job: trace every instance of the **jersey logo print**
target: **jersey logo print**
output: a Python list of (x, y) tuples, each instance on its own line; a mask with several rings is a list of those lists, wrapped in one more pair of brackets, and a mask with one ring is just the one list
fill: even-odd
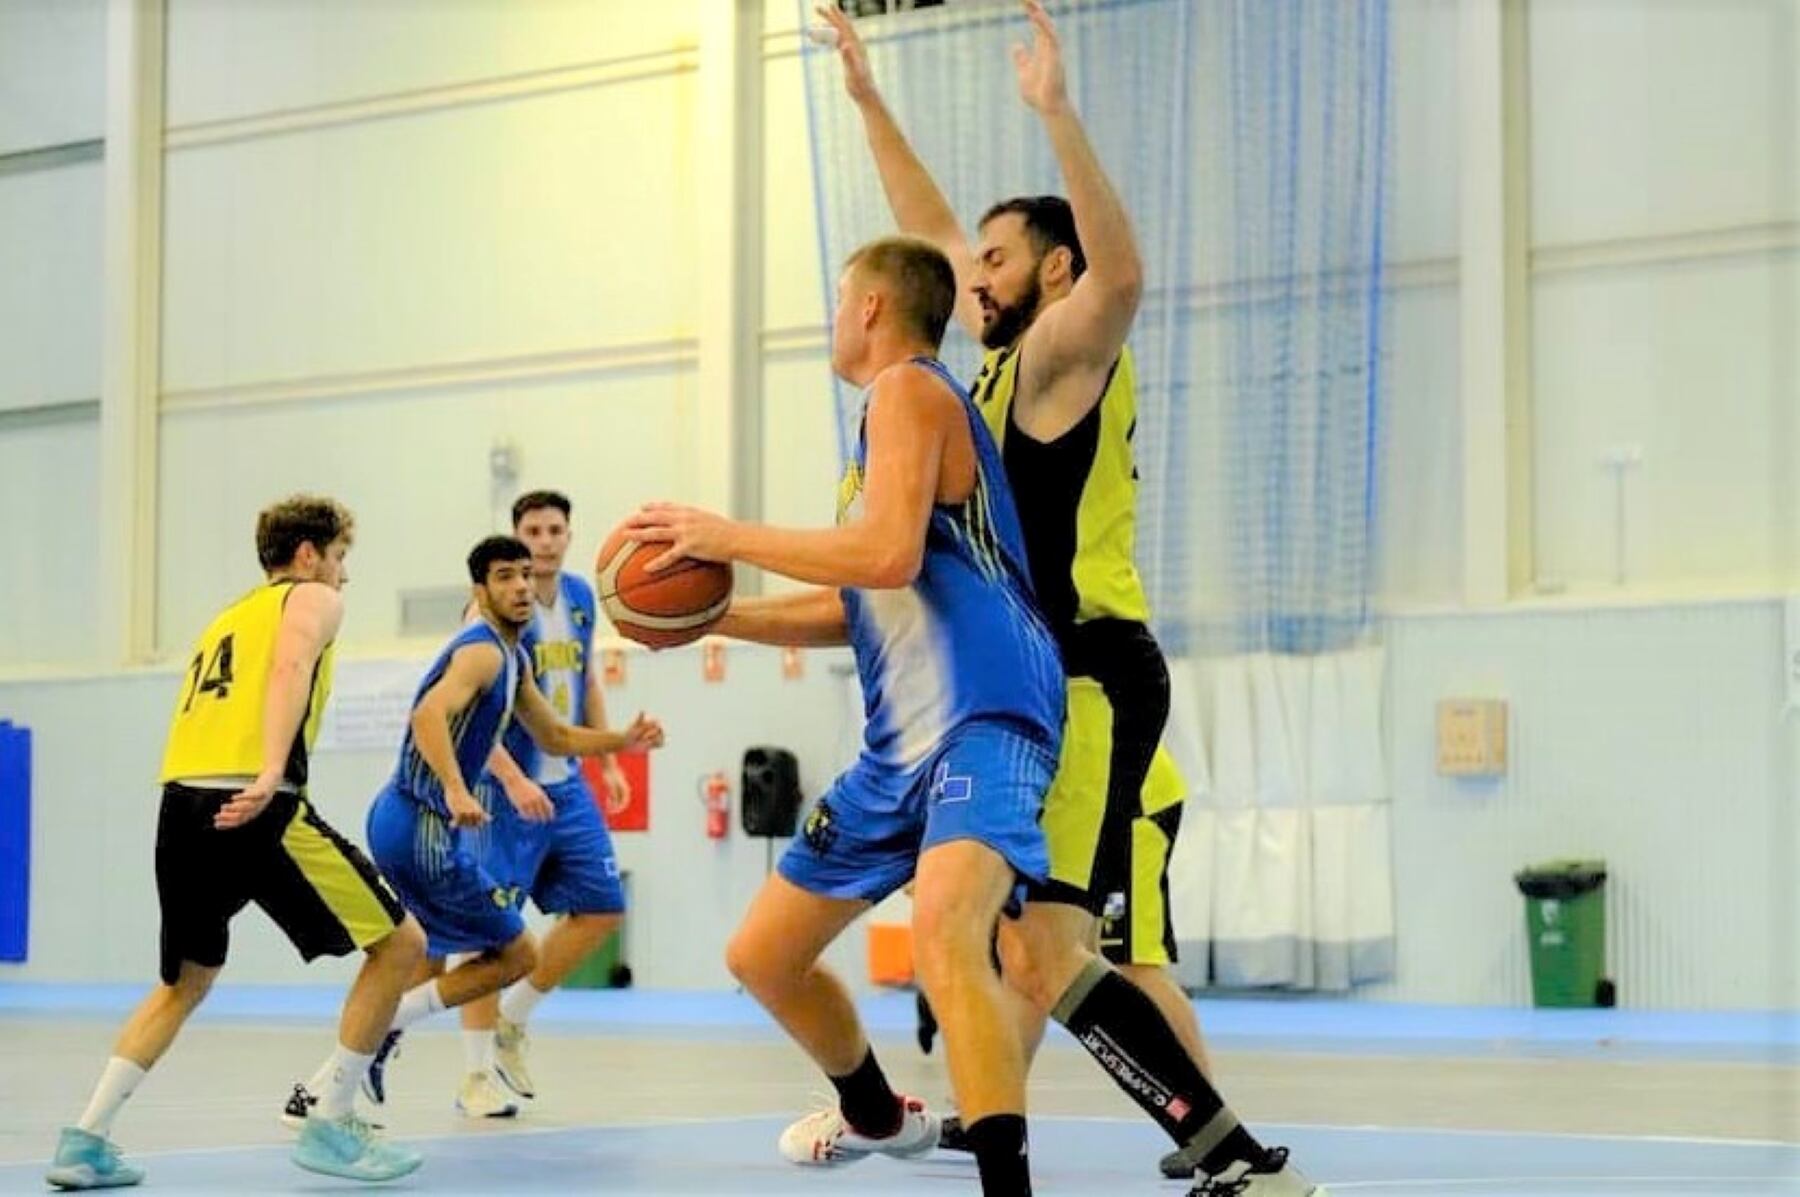
[(954, 775), (949, 772), (950, 764), (947, 759), (939, 762), (934, 772), (930, 796), (934, 803), (942, 804), (968, 801), (972, 797), (973, 787), (973, 780), (971, 776), (963, 775)]

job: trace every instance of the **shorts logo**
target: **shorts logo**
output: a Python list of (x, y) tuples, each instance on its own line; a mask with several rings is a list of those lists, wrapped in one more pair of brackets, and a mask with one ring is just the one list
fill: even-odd
[(1113, 922), (1124, 916), (1126, 912), (1126, 899), (1124, 893), (1116, 891), (1108, 894), (1103, 905), (1102, 918), (1108, 922)]
[(837, 837), (833, 811), (827, 802), (821, 799), (808, 814), (802, 833), (804, 840), (817, 856), (828, 855)]
[(939, 762), (933, 776), (933, 782), (930, 796), (932, 801), (939, 804), (968, 801), (972, 796), (972, 777), (965, 775), (951, 775), (949, 771), (950, 765), (947, 759)]

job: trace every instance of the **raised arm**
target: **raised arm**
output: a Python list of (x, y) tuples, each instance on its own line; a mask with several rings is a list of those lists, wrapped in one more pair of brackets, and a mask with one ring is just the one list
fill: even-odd
[(970, 288), (974, 272), (974, 254), (951, 206), (910, 145), (878, 91), (863, 44), (850, 18), (834, 5), (815, 8), (818, 17), (835, 31), (846, 90), (858, 109), (888, 204), (900, 231), (934, 243), (950, 260), (957, 283), (955, 317), (970, 336), (979, 339), (981, 328), (981, 309)]
[[(1088, 268), (1064, 301), (1049, 306), (1027, 332), (1023, 361), (1038, 374), (1037, 382), (1051, 383), (1067, 371), (1091, 374), (1107, 372), (1123, 347), (1143, 291), (1143, 265), (1127, 213), (1109, 181), (1068, 98), (1061, 49), (1054, 26), (1038, 0), (1025, 0), (1024, 6), (1033, 31), (1032, 47), (1014, 46), (1013, 53), (1021, 97), (1042, 119), (1060, 166)], [(1089, 407), (1098, 399), (1098, 388), (1079, 387), (1076, 392)], [(1035, 394), (1047, 394), (1044, 387), (1033, 387)]]

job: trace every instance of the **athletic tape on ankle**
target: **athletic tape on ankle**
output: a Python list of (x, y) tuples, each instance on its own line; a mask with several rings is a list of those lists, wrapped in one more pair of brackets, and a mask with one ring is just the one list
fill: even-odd
[(1223, 1108), (1182, 1147), (1183, 1152), (1197, 1163), (1203, 1160), (1219, 1147), (1230, 1134), (1239, 1128), (1240, 1123), (1230, 1110)]

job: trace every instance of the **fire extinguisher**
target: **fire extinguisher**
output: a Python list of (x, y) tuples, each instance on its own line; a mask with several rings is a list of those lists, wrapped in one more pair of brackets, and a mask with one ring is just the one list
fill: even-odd
[(705, 831), (708, 838), (720, 840), (727, 838), (729, 825), (729, 804), (730, 788), (728, 779), (723, 772), (715, 772), (701, 779), (701, 799), (705, 809)]

